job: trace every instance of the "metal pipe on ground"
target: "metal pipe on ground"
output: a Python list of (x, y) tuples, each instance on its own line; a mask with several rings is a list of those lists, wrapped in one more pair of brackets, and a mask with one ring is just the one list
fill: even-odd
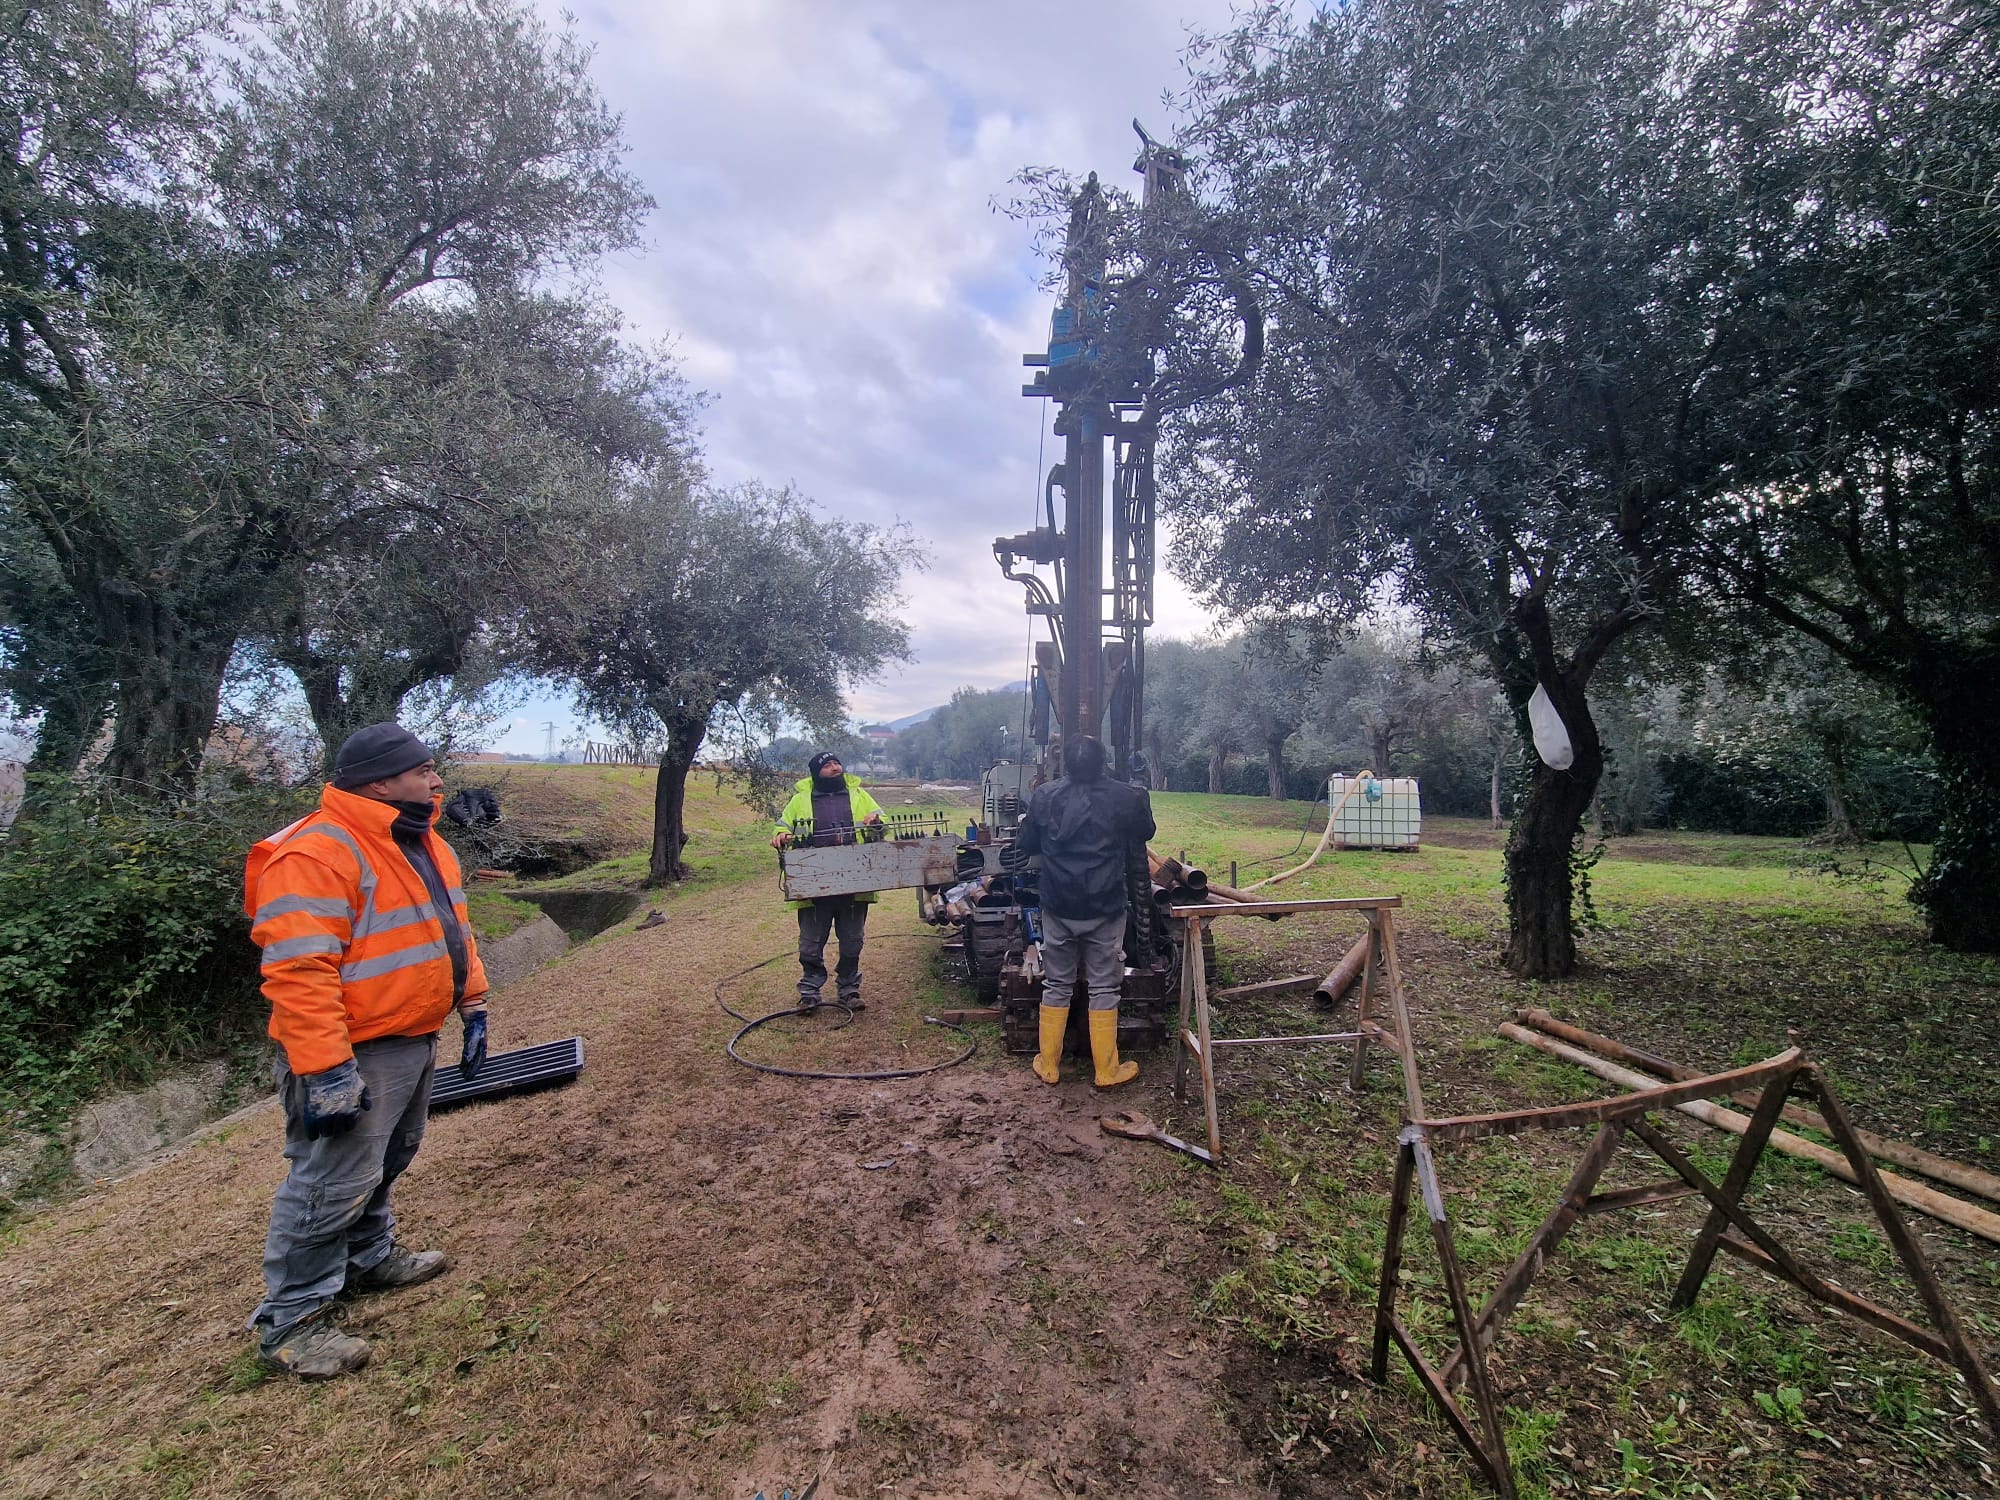
[[(1870, 1155), (1970, 1193), (2000, 1203), (2000, 1177), (1899, 1141), (1857, 1128), (1856, 1137)], [(1544, 1009), (1530, 1008), (1515, 1011), (1516, 1021), (1614, 1060), (1625, 1063), (1673, 1081), (1683, 1081), (1701, 1076), (1696, 1070), (1557, 1019)], [(1781, 1117), (1791, 1124), (1824, 1132), (1829, 1128), (1820, 1114), (1801, 1106), (1786, 1104)], [(1757, 1102), (1754, 1094), (1731, 1094), (1732, 1101), (1753, 1108)]]
[(1316, 1002), (1327, 1007), (1337, 1006), (1345, 994), (1359, 979), (1366, 966), (1370, 939), (1365, 933), (1354, 944), (1335, 967), (1316, 988), (1314, 998)]
[[(1890, 1173), (1880, 1172), (1879, 1177), (1885, 1190), (1899, 1203), (2000, 1245), (2000, 1216)], [(1640, 1091), (1659, 1087), (1659, 1081), (1536, 1031), (1509, 1021), (1497, 1029), (1503, 1037), (1538, 1049), (1630, 1090)], [(1846, 1181), (1860, 1186), (1855, 1170), (1840, 1153), (1779, 1129), (1770, 1132), (1769, 1148), (1813, 1163)], [(1692, 1100), (1673, 1107), (1711, 1126), (1741, 1136), (1749, 1129), (1750, 1117), (1703, 1100)]]

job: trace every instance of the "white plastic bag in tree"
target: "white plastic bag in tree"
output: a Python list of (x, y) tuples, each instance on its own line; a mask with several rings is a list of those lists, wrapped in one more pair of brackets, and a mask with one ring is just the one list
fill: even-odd
[(1567, 770), (1574, 762), (1574, 750), (1561, 716), (1542, 685), (1538, 684), (1528, 704), (1528, 710), (1533, 740), (1538, 755), (1551, 769)]

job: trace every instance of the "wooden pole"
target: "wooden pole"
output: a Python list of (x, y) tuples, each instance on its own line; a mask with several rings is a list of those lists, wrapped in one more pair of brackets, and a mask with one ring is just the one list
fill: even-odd
[[(2000, 1216), (1890, 1173), (1879, 1173), (1882, 1186), (1896, 1202), (2000, 1245)], [(1550, 1054), (1628, 1089), (1645, 1090), (1659, 1086), (1655, 1080), (1550, 1037), (1510, 1022), (1498, 1027), (1500, 1035)], [(1768, 1141), (1772, 1150), (1813, 1162), (1828, 1172), (1858, 1186), (1862, 1179), (1840, 1153), (1781, 1130), (1773, 1130)], [(1744, 1135), (1752, 1124), (1748, 1117), (1701, 1099), (1675, 1105), (1679, 1111), (1732, 1134)]]
[[(1907, 1144), (1857, 1128), (1856, 1137), (1869, 1154), (1975, 1195), (2000, 1203), (2000, 1177)], [(1607, 1057), (1677, 1082), (1702, 1076), (1695, 1070), (1557, 1019), (1544, 1009), (1524, 1009), (1514, 1012), (1519, 1022)], [(1831, 1133), (1824, 1117), (1799, 1105), (1786, 1105), (1782, 1118), (1795, 1126)], [(1734, 1102), (1754, 1107), (1756, 1096), (1740, 1093), (1730, 1096)]]

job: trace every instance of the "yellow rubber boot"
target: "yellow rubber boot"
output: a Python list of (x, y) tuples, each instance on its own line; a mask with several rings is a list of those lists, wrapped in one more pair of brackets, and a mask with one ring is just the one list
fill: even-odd
[(1060, 1061), (1069, 1015), (1069, 1007), (1044, 1005), (1039, 1008), (1039, 1051), (1033, 1062), (1034, 1072), (1047, 1084), (1056, 1085), (1060, 1078)]
[(1089, 1026), (1095, 1072), (1095, 1083), (1098, 1088), (1108, 1088), (1123, 1085), (1133, 1080), (1138, 1074), (1138, 1063), (1131, 1061), (1120, 1062), (1117, 1046), (1118, 1010), (1114, 1008), (1103, 1010), (1093, 1009), (1088, 1012)]

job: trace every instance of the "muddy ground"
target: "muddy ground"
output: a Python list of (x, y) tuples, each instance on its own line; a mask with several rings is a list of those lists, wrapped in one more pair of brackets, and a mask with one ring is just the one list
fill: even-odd
[[(0, 1257), (0, 1393), (8, 1412), (0, 1491), (25, 1496), (461, 1494), (772, 1496), (819, 1480), (822, 1500), (871, 1495), (1259, 1494), (1259, 1461), (1216, 1408), (1229, 1350), (1195, 1318), (1188, 1267), (1203, 1255), (1197, 1232), (1161, 1213), (1139, 1175), (1162, 1164), (1096, 1130), (1097, 1099), (1081, 1076), (1050, 1091), (987, 1040), (973, 1063), (918, 1080), (817, 1084), (758, 1075), (727, 1062), (713, 982), (786, 943), (789, 917), (771, 901), (733, 895), (675, 908), (667, 926), (608, 934), (495, 1002), (495, 1048), (584, 1034), (587, 1070), (570, 1088), (440, 1114), (397, 1199), (408, 1241), (448, 1249), (454, 1269), (428, 1286), (353, 1304), (345, 1324), (375, 1346), (361, 1377), (314, 1387), (258, 1378), (241, 1325), (255, 1300), (267, 1200), (282, 1175), (279, 1117), (270, 1110), (154, 1169), (24, 1227)], [(930, 961), (914, 945), (880, 942), (869, 954), (869, 1009), (836, 1050), (897, 1065)], [(884, 910), (871, 936), (917, 925)], [(914, 1041), (949, 1056), (951, 1040), (933, 1032)]]

